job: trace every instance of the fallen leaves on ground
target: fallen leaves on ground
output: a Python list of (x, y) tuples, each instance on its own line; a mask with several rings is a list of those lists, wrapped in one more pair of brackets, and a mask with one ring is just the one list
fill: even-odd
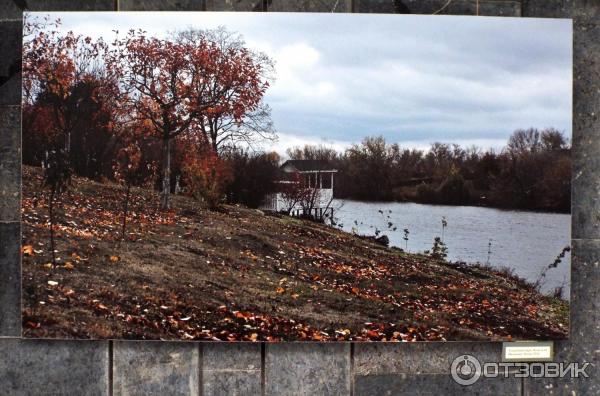
[(231, 207), (225, 214), (200, 210), (190, 201), (181, 198), (181, 206), (164, 213), (158, 210), (154, 193), (139, 191), (132, 203), (126, 241), (120, 241), (121, 189), (77, 178), (57, 209), (57, 267), (50, 264), (48, 216), (45, 197), (38, 191), (39, 173), (25, 166), (23, 210), (23, 323), (25, 336), (40, 337), (269, 341), (394, 341), (401, 342), (476, 339), (538, 339), (565, 338), (568, 328), (566, 304), (538, 294), (517, 279), (487, 270), (461, 267), (375, 245), (369, 241), (325, 226), (284, 217), (257, 215), (254, 211)]

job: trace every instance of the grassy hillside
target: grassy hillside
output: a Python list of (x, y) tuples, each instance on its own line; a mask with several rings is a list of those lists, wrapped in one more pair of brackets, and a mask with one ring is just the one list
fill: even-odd
[(541, 295), (519, 279), (481, 268), (463, 267), (377, 245), (368, 240), (322, 225), (283, 216), (266, 215), (257, 210), (228, 206), (221, 212), (208, 211), (195, 201), (179, 196), (174, 197), (172, 210), (166, 213), (157, 211), (157, 198), (154, 192), (135, 189), (126, 242), (119, 242), (123, 191), (120, 186), (75, 178), (57, 213), (57, 249), (61, 265), (54, 269), (50, 264), (47, 195), (40, 192), (41, 171), (25, 166), (23, 176), (23, 325), (26, 337), (230, 340), (392, 340), (396, 341), (457, 340), (557, 339), (566, 337), (568, 328), (568, 303)]

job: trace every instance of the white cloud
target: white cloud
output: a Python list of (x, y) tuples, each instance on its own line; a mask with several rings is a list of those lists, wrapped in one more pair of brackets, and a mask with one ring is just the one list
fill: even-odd
[(336, 90), (334, 84), (326, 79), (329, 75), (324, 67), (319, 63), (320, 53), (313, 47), (304, 42), (297, 42), (282, 47), (269, 52), (276, 62), (276, 79), (268, 94), (274, 101), (286, 103), (290, 106), (302, 106), (308, 102), (315, 103), (324, 103), (332, 98)]
[(277, 57), (278, 64), (284, 68), (293, 69), (301, 69), (299, 70), (310, 68), (316, 66), (319, 60), (320, 56), (319, 52), (313, 47), (303, 42), (283, 46), (278, 52)]
[(502, 145), (516, 128), (552, 126), (571, 134), (572, 60), (572, 28), (569, 20), (518, 18), (487, 18), (344, 14), (227, 13), (54, 13), (63, 19), (65, 29), (74, 29), (83, 34), (111, 36), (111, 29), (143, 28), (151, 34), (161, 34), (189, 26), (208, 28), (223, 26), (242, 34), (251, 48), (268, 53), (276, 62), (276, 79), (265, 98), (272, 108), (276, 127), (280, 132), (279, 147), (329, 140), (341, 146), (360, 141), (364, 136), (383, 134), (389, 142), (408, 142), (426, 148), (431, 141), (479, 142), (482, 147)]

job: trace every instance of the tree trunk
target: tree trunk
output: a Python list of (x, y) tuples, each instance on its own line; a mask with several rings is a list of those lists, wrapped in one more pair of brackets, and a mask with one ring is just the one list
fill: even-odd
[(128, 204), (130, 196), (130, 184), (127, 184), (126, 190), (126, 194), (125, 198), (123, 215), (122, 228), (122, 240), (126, 239), (125, 238), (126, 224), (128, 209)]
[(169, 210), (170, 181), (170, 154), (171, 139), (165, 138), (163, 141), (163, 159), (162, 180), (161, 203), (161, 210)]
[(217, 139), (218, 141), (217, 126), (215, 125), (217, 122), (217, 120), (210, 120), (209, 118), (209, 125), (210, 131), (211, 143), (212, 149), (215, 155), (218, 157), (218, 146)]
[(54, 232), (53, 228), (54, 222), (53, 210), (54, 196), (55, 194), (54, 189), (52, 189), (50, 195), (49, 209), (50, 227), (50, 240), (52, 259), (52, 263), (53, 267), (56, 267), (55, 246), (54, 236)]
[(69, 131), (68, 130), (65, 134), (65, 152), (70, 155), (71, 141), (71, 132)]

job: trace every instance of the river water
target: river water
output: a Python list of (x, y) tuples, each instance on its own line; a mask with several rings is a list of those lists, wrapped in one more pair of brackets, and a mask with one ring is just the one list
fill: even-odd
[[(393, 203), (363, 202), (347, 200), (335, 200), (333, 206), (335, 210), (335, 217), (344, 230), (350, 232), (354, 231), (364, 235), (374, 235), (376, 228), (389, 237), (390, 244), (412, 252), (421, 252), (431, 249), (435, 236), (442, 236), (448, 249), (448, 259), (452, 261), (463, 261), (469, 263), (488, 263), (495, 267), (508, 267), (513, 269), (515, 274), (531, 282), (536, 281), (545, 267), (552, 263), (564, 247), (570, 245), (570, 229), (571, 219), (569, 214), (561, 214), (506, 210), (468, 206), (429, 205), (412, 203)], [(541, 291), (548, 292), (561, 285), (565, 286), (563, 298), (569, 299), (570, 289), (570, 253), (566, 253), (565, 257), (558, 266), (547, 271)], [(409, 230), (407, 246), (404, 237), (404, 228)], [(446, 218), (447, 225), (443, 230), (441, 218)]]

